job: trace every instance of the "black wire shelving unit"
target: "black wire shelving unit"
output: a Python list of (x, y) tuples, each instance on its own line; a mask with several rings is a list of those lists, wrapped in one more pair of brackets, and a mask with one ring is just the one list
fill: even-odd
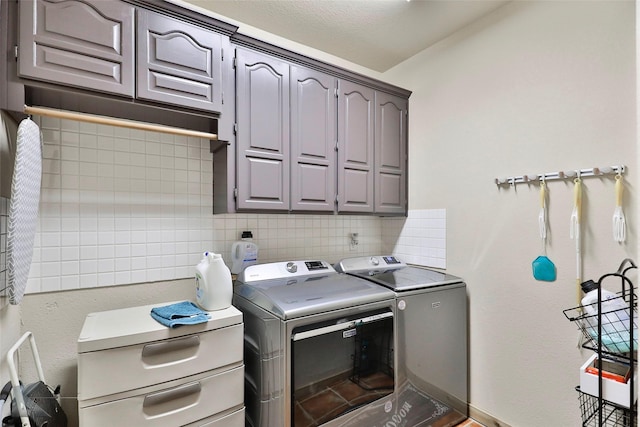
[[(577, 386), (578, 397), (583, 427), (637, 427), (637, 403), (635, 399), (638, 330), (637, 329), (637, 299), (634, 285), (627, 275), (630, 270), (638, 268), (631, 259), (624, 259), (617, 271), (600, 276), (598, 283), (597, 314), (588, 314), (584, 306), (578, 306), (562, 311), (569, 321), (576, 323), (583, 336), (582, 347), (597, 353), (598, 383), (597, 395), (585, 392)], [(628, 405), (612, 402), (603, 398), (603, 386), (602, 363), (603, 359), (629, 366), (628, 390), (629, 389)], [(612, 284), (619, 280), (619, 297), (625, 301), (627, 307), (603, 312), (602, 305), (602, 287), (613, 290)], [(608, 319), (607, 328), (603, 328), (602, 318)], [(618, 321), (611, 322), (611, 318)]]

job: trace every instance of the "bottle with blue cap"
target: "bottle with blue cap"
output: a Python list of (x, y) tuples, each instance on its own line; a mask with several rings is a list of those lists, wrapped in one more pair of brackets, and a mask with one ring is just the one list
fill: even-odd
[[(630, 339), (630, 309), (625, 299), (621, 296), (605, 289), (600, 290), (601, 297), (602, 323), (601, 329), (603, 333), (598, 338), (598, 288), (600, 285), (592, 280), (589, 280), (581, 284), (582, 289), (585, 294), (581, 302), (586, 315), (585, 320), (587, 321), (589, 333), (593, 339), (597, 340), (599, 338), (605, 348), (610, 351), (616, 353), (625, 353), (630, 351), (629, 341)], [(634, 340), (634, 350), (637, 346), (637, 319), (634, 312), (633, 324)]]
[(221, 255), (210, 252), (204, 252), (203, 257), (196, 267), (195, 275), (196, 297), (197, 304), (203, 309), (209, 311), (221, 310), (230, 307), (232, 302), (233, 292), (230, 270), (225, 264)]
[(231, 261), (232, 259), (231, 270), (231, 274), (238, 274), (244, 270), (245, 268), (258, 262), (258, 245), (252, 241), (253, 236), (251, 231), (243, 231), (241, 235), (241, 240), (233, 243), (231, 250)]

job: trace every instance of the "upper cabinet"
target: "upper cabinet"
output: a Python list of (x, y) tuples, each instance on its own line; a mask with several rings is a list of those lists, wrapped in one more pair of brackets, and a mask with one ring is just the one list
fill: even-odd
[(180, 126), (188, 118), (198, 117), (198, 127), (213, 128), (223, 143), (211, 144), (214, 155), (214, 212), (256, 211), (342, 213), (405, 215), (407, 210), (407, 124), (409, 91), (237, 33), (237, 27), (170, 0), (24, 0), (14, 2), (2, 1), (1, 20), (7, 36), (7, 53), (17, 48), (17, 61), (0, 56), (0, 100), (0, 107), (19, 111), (27, 101), (43, 105)]
[[(236, 160), (235, 168), (230, 167), (227, 176), (214, 182), (214, 194), (235, 194), (235, 208), (240, 211), (269, 211), (347, 213), (391, 215), (405, 215), (407, 209), (406, 188), (408, 96), (392, 94), (364, 84), (258, 49), (236, 46)], [(221, 162), (216, 162), (216, 168), (220, 168)]]
[(77, 87), (90, 88), (98, 91), (130, 96), (134, 96), (134, 6), (117, 1), (33, 0), (19, 2), (20, 10), (19, 58), (18, 69), (19, 76)]
[(290, 154), (289, 103), (289, 64), (279, 59), (248, 50), (237, 48), (236, 53), (236, 95), (237, 115), (236, 119), (237, 165), (237, 209), (289, 211)]
[(291, 64), (283, 60), (239, 47), (236, 51), (237, 156), (237, 206), (240, 210), (315, 211), (334, 212), (336, 189), (336, 93), (337, 79), (329, 75)]
[(20, 30), (18, 75), (23, 78), (133, 98), (163, 105), (172, 105), (200, 111), (219, 113), (223, 111), (223, 46), (228, 46), (229, 36), (178, 14), (175, 5), (168, 3), (162, 13), (145, 9), (143, 1), (137, 1), (141, 8), (119, 0), (32, 0), (19, 2)]
[(190, 107), (197, 109), (213, 111), (221, 111), (222, 105), (222, 35), (151, 11), (139, 10), (137, 21), (137, 98)]
[(339, 85), (338, 108), (338, 189), (338, 212), (349, 212), (372, 213), (374, 208), (374, 147), (375, 91), (369, 87), (341, 80)]
[(336, 188), (336, 133), (337, 123), (336, 102), (337, 78), (296, 65), (291, 65), (291, 167), (291, 211), (333, 211), (335, 206)]
[(407, 99), (377, 91), (376, 96), (375, 164), (375, 178), (374, 182), (375, 192), (375, 212), (382, 214), (406, 214), (407, 204), (406, 196), (407, 186), (407, 131), (408, 103)]

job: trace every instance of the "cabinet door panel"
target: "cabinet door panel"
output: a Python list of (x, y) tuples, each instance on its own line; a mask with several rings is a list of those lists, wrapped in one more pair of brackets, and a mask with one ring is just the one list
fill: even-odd
[(336, 182), (336, 153), (335, 148), (337, 132), (336, 78), (325, 74), (297, 66), (291, 66), (291, 146), (292, 160), (291, 183), (292, 210), (315, 211), (333, 211), (335, 206)]
[(18, 72), (21, 77), (30, 78), (106, 92), (130, 96), (134, 96), (134, 7), (120, 1), (72, 0), (36, 0), (19, 2), (20, 10), (20, 52), (18, 66)]
[(237, 47), (236, 51), (237, 143), (237, 209), (274, 210), (289, 210), (289, 179), (290, 175), (289, 140), (289, 65), (284, 61)]
[[(403, 183), (402, 180), (402, 175), (398, 174), (388, 174), (382, 173), (377, 176), (376, 191), (378, 194), (378, 199), (384, 201), (383, 207), (390, 206), (403, 206), (403, 202), (402, 197), (404, 193), (401, 189)], [(377, 212), (380, 212), (380, 207), (378, 205)]]
[[(328, 194), (326, 182), (335, 182), (335, 169), (326, 166), (305, 164), (298, 164), (299, 171), (296, 182), (300, 192), (296, 195), (298, 204), (291, 208), (314, 210), (318, 210), (322, 207), (326, 206), (326, 210), (333, 210), (333, 205), (332, 194)], [(292, 188), (294, 184), (292, 181)]]
[(283, 174), (283, 163), (281, 160), (273, 159), (247, 158), (249, 167), (247, 171), (249, 179), (249, 198), (252, 200), (260, 200), (266, 203), (270, 201), (274, 203), (279, 203), (283, 198), (283, 184), (282, 180)]
[(373, 198), (374, 170), (374, 90), (364, 86), (341, 80), (339, 86), (338, 109), (338, 208), (339, 212), (373, 212), (374, 202)]
[(408, 103), (405, 99), (379, 92), (376, 95), (376, 123), (375, 148), (376, 152), (375, 185), (375, 212), (389, 214), (405, 214), (407, 209), (406, 202), (407, 156), (406, 152), (407, 142), (407, 123)]
[(364, 170), (348, 169), (344, 171), (345, 179), (349, 181), (350, 185), (346, 186), (344, 195), (340, 197), (349, 200), (350, 204), (355, 205), (368, 206), (370, 203), (369, 193), (372, 191), (371, 187), (372, 183), (370, 177), (370, 173)]
[(222, 107), (222, 35), (169, 17), (145, 10), (138, 10), (138, 45), (137, 98), (145, 99), (210, 111), (219, 112)]

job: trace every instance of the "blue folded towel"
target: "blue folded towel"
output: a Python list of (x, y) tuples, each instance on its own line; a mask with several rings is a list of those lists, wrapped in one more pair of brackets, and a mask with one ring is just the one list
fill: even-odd
[(206, 322), (210, 319), (210, 315), (206, 312), (202, 310), (192, 302), (188, 301), (185, 301), (164, 306), (152, 308), (150, 315), (160, 323), (171, 328), (181, 325), (197, 324)]

